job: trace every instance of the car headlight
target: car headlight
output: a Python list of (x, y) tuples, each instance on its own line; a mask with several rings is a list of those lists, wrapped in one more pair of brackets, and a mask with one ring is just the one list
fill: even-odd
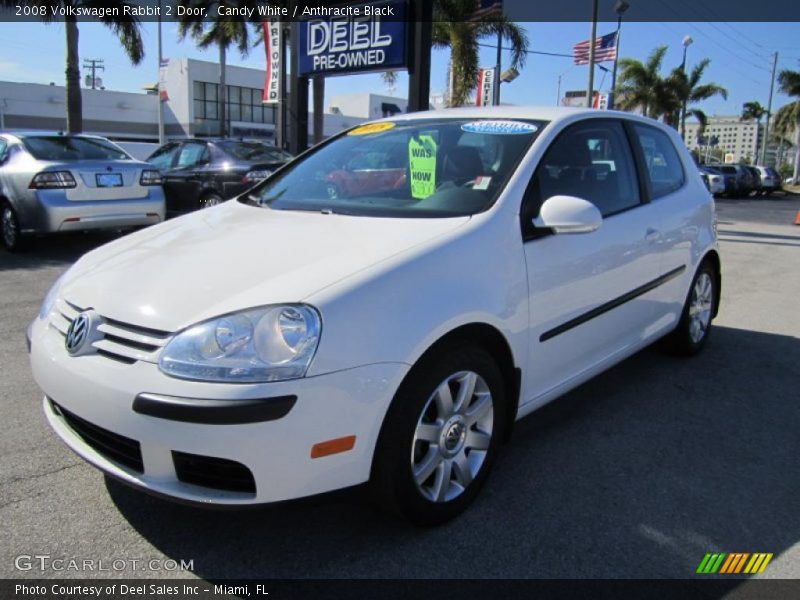
[(61, 284), (65, 274), (62, 274), (54, 283), (46, 295), (39, 310), (39, 319), (46, 319), (52, 311), (60, 290)]
[(177, 334), (162, 351), (159, 361), (159, 369), (167, 375), (179, 378), (213, 382), (240, 383), (254, 383), (278, 381), (300, 378), (305, 375), (318, 345), (321, 323), (319, 315), (313, 307), (299, 304), (269, 306), (232, 313), (195, 325)]

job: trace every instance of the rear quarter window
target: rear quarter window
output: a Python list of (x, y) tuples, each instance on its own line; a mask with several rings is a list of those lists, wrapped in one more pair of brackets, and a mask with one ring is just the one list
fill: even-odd
[(644, 159), (646, 167), (646, 174), (653, 199), (658, 198), (669, 194), (683, 187), (686, 179), (681, 160), (676, 148), (667, 134), (656, 128), (635, 123), (634, 128)]

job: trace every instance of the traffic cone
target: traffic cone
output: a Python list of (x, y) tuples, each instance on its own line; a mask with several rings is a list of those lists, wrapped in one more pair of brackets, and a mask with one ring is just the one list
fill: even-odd
[(800, 226), (800, 211), (798, 211), (796, 217), (795, 223), (793, 223), (797, 226)]

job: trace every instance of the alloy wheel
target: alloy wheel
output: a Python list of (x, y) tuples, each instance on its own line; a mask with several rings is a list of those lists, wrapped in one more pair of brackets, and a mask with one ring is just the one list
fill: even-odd
[(689, 308), (689, 334), (693, 343), (698, 344), (706, 334), (711, 320), (711, 316), (713, 301), (713, 284), (710, 274), (706, 272), (701, 272), (698, 277), (693, 288)]
[(451, 501), (461, 495), (469, 486), (478, 474), (486, 459), (494, 428), (494, 411), (492, 394), (485, 380), (478, 374), (472, 371), (460, 371), (449, 376), (440, 383), (428, 400), (419, 418), (414, 436), (411, 455), (411, 465), (413, 478), (419, 492), (428, 500), (439, 503)]
[(4, 207), (2, 213), (2, 233), (4, 245), (8, 248), (13, 248), (17, 241), (18, 232), (17, 229), (16, 216), (10, 207)]

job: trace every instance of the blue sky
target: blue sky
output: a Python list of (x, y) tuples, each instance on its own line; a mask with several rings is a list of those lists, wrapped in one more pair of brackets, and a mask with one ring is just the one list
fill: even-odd
[[(718, 97), (700, 106), (709, 114), (739, 114), (743, 102), (756, 99), (766, 106), (768, 91), (772, 51), (779, 51), (778, 68), (800, 69), (800, 23), (623, 23), (621, 56), (643, 59), (657, 44), (669, 47), (664, 67), (671, 68), (681, 63), (681, 39), (688, 34), (695, 40), (688, 53), (689, 66), (705, 57), (712, 59), (705, 79), (726, 86), (730, 93), (727, 102)], [(0, 45), (0, 80), (64, 84), (64, 33), (62, 24), (4, 23), (0, 27), (4, 44)], [(107, 89), (137, 91), (157, 79), (157, 36), (155, 23), (144, 23), (143, 28), (147, 55), (140, 67), (131, 66), (117, 41), (108, 30), (98, 24), (83, 24), (80, 31), (80, 58), (105, 58), (106, 71), (101, 74)], [(586, 89), (588, 66), (574, 66), (569, 58), (531, 55), (519, 79), (502, 87), (502, 100), (517, 104), (555, 104), (559, 75), (562, 79), (562, 89)], [(573, 43), (589, 38), (589, 23), (525, 23), (532, 50), (570, 54)], [(326, 100), (339, 93), (378, 91), (386, 94), (386, 88), (377, 74), (328, 78)], [(199, 52), (190, 41), (179, 42), (175, 23), (164, 23), (164, 56), (172, 58), (187, 57), (215, 61), (216, 51)], [(434, 50), (431, 90), (443, 90), (446, 85), (447, 52)], [(258, 46), (245, 59), (233, 51), (229, 53), (229, 63), (263, 69), (265, 64), (263, 47)], [(482, 48), (481, 63), (490, 67), (494, 62), (495, 49)], [(596, 86), (609, 88), (611, 76), (598, 69), (596, 73)], [(397, 95), (405, 95), (407, 77), (402, 72), (397, 87)], [(599, 23), (598, 34), (613, 32), (616, 23)], [(776, 93), (774, 108), (787, 103), (789, 98)], [(602, 63), (610, 69), (613, 63)]]

